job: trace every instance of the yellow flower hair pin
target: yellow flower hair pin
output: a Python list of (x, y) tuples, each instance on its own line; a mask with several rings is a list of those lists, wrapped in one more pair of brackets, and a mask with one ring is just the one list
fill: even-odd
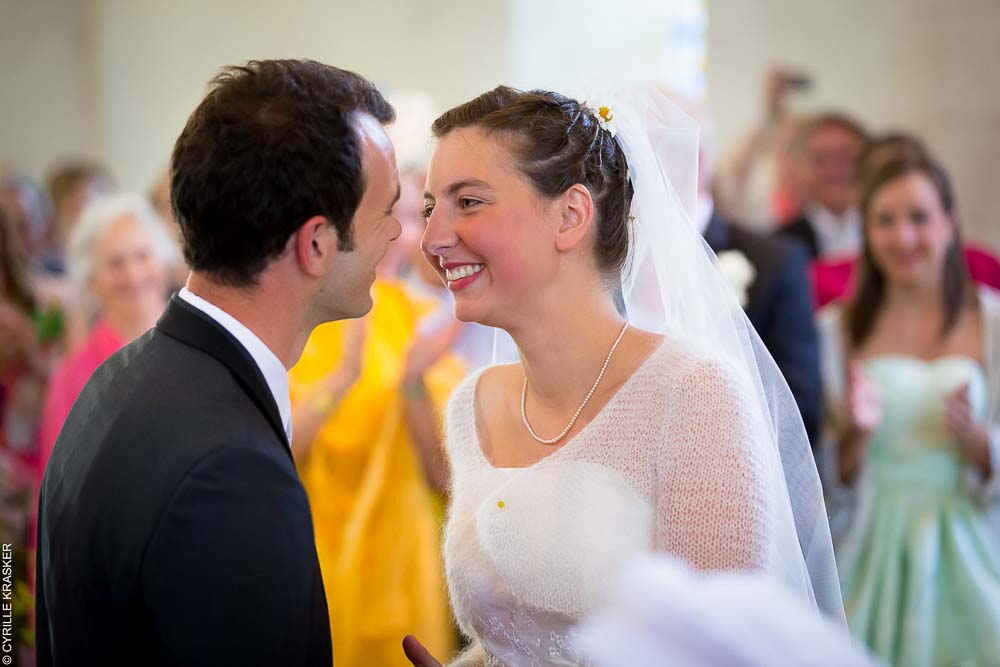
[(617, 135), (617, 128), (614, 119), (614, 114), (610, 108), (606, 106), (599, 106), (596, 110), (595, 115), (601, 127), (611, 133), (613, 137)]

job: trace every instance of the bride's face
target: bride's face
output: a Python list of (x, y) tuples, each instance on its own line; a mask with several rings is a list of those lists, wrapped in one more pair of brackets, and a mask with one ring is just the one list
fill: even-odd
[(559, 260), (554, 241), (559, 220), (558, 202), (540, 196), (517, 168), (502, 142), (478, 129), (468, 128), (452, 131), (440, 140), (431, 161), (427, 177), (424, 212), (427, 222), (421, 245), (426, 258), (455, 297), (455, 314), (458, 319), (502, 327), (509, 326), (512, 314), (525, 311), (523, 307), (543, 286), (552, 281)]

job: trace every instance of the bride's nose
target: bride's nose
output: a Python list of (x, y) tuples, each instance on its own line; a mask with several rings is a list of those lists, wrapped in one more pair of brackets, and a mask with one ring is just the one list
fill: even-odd
[(427, 219), (427, 223), (421, 239), (421, 247), (424, 253), (431, 255), (440, 255), (457, 245), (459, 240), (453, 226), (445, 220), (445, 216), (433, 211)]

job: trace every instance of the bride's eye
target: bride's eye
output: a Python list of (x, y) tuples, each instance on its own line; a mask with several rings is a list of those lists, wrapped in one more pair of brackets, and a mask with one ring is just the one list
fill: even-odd
[(426, 220), (430, 217), (434, 209), (434, 205), (426, 205), (421, 212), (422, 217)]

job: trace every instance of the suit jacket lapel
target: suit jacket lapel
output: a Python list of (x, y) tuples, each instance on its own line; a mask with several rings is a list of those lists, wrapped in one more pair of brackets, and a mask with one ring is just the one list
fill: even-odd
[(156, 326), (160, 332), (207, 353), (225, 365), (233, 374), (241, 386), (265, 416), (290, 455), (290, 448), (277, 405), (264, 377), (256, 363), (241, 343), (219, 324), (174, 294)]

